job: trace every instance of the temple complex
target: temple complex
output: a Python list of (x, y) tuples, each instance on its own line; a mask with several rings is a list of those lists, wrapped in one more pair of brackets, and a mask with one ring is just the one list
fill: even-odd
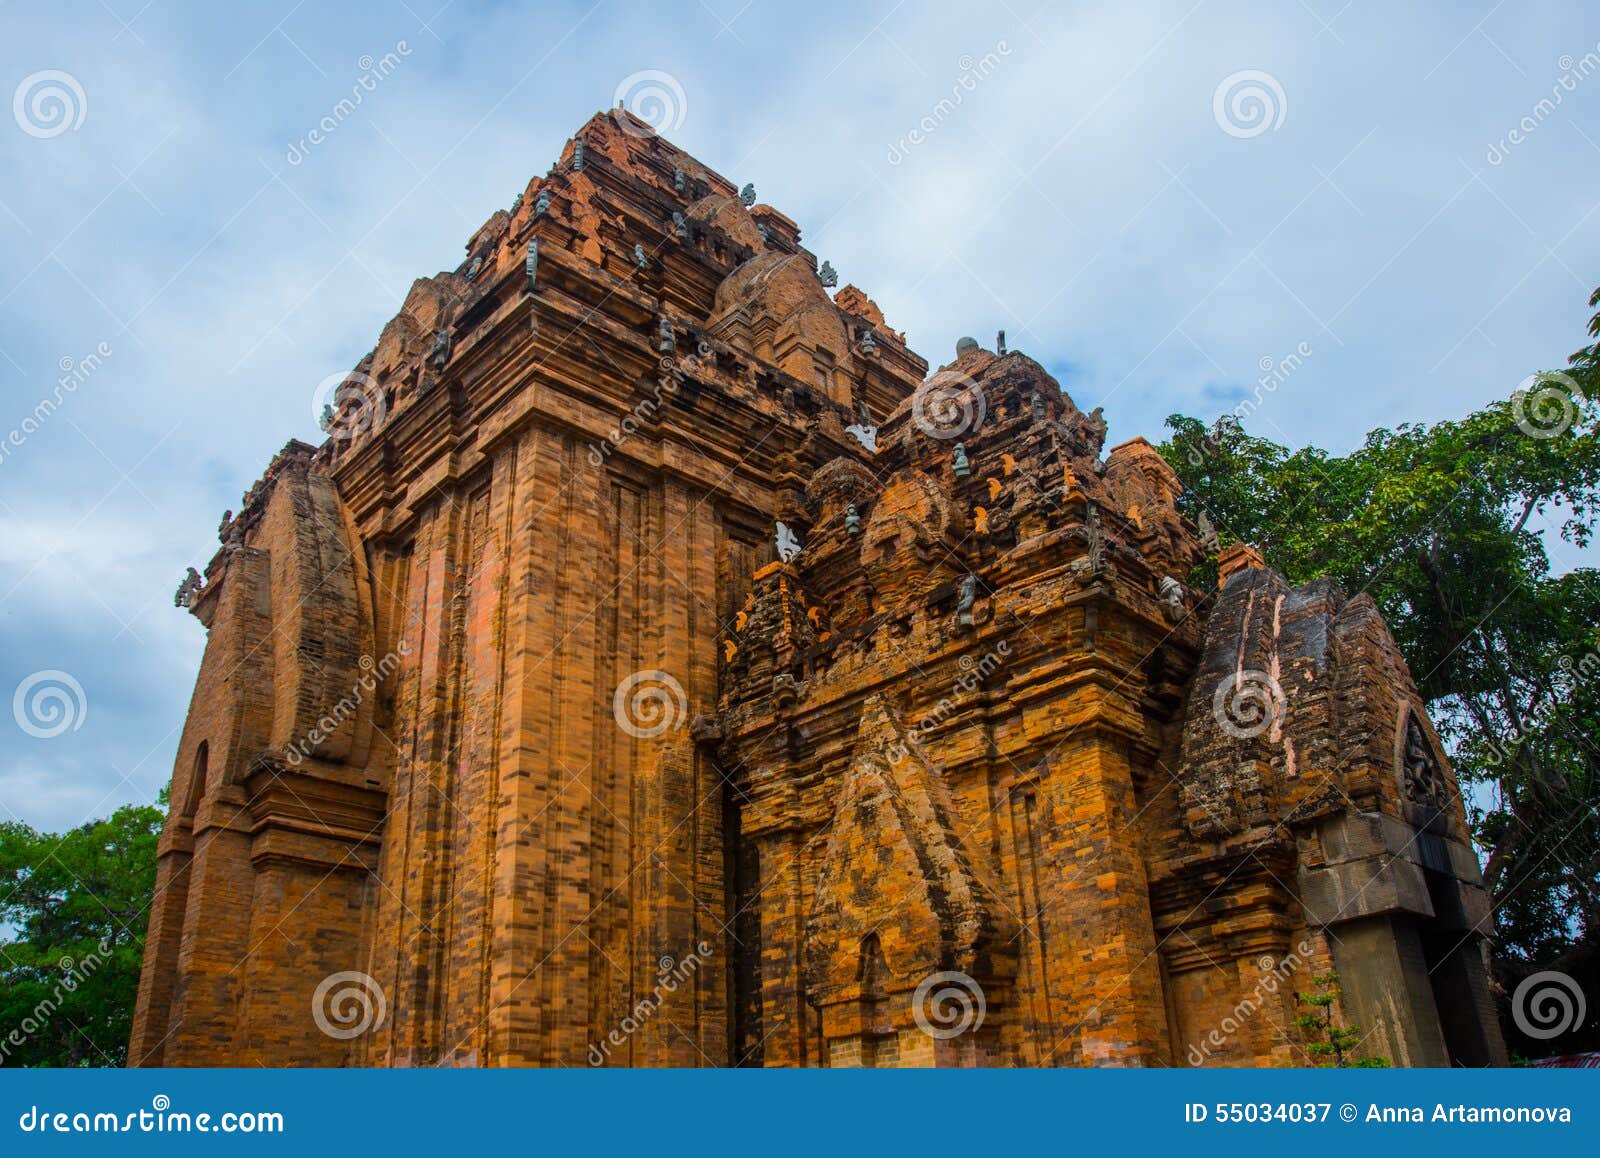
[[(137, 1065), (518, 1066), (1142, 1066), (1310, 1064), (1297, 995), (1337, 971), (1340, 1022), (1362, 1027), (1361, 1053), (1409, 1066), (1504, 1062), (1483, 956), (1492, 925), (1456, 782), (1406, 666), (1372, 600), (1321, 582), (1293, 588), (1249, 546), (1226, 546), (1179, 514), (1177, 475), (1143, 438), (1107, 448), (1100, 411), (1084, 413), (1032, 357), (967, 338), (932, 372), (870, 298), (803, 247), (797, 224), (616, 109), (587, 122), (551, 169), (475, 232), (457, 269), (419, 280), (366, 358), (322, 387), (323, 443), (289, 442), (220, 528), (220, 551), (177, 595), (209, 633), (173, 777), (129, 1060)], [(1221, 580), (1197, 590), (1189, 577), (1212, 557)]]

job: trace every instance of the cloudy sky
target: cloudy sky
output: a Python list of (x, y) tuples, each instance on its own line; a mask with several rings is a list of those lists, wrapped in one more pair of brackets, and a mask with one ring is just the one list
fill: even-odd
[(1281, 441), (1346, 450), (1375, 426), (1456, 416), (1510, 391), (1533, 370), (1559, 367), (1582, 340), (1588, 292), (1600, 278), (1600, 19), (1591, 4), (1350, 2), (1122, 4), (860, 2), (516, 3), (422, 0), (358, 3), (4, 2), (0, 89), (13, 97), (0, 133), (0, 694), (66, 689), (66, 716), (0, 716), (0, 815), (55, 829), (154, 795), (166, 780), (205, 637), (199, 623), (171, 606), (177, 579), (213, 554), (217, 522), (289, 437), (315, 439), (314, 387), (368, 351), (415, 277), (455, 266), (471, 231), (548, 165), (587, 116), (625, 99), (662, 124), (671, 139), (799, 221), (807, 245), (868, 291), (930, 361), (947, 361), (959, 336), (995, 334), (1048, 365), (1083, 408), (1104, 405), (1112, 440), (1158, 435), (1170, 412), (1213, 416), (1255, 392), (1262, 365), (1301, 350), (1303, 364), (1265, 399), (1246, 425)]

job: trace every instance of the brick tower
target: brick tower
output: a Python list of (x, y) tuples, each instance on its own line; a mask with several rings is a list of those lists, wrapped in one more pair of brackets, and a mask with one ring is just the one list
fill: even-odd
[(327, 388), (324, 444), (289, 443), (220, 529), (221, 550), (178, 596), (210, 631), (174, 773), (130, 1056), (142, 1065), (827, 1065), (1290, 1064), (1303, 1059), (1292, 992), (1331, 964), (1342, 974), (1345, 1016), (1369, 1030), (1369, 1050), (1410, 1064), (1485, 1063), (1502, 1057), (1482, 963), (1488, 913), (1454, 779), (1396, 648), (1371, 602), (1318, 583), (1294, 590), (1246, 549), (1224, 554), (1221, 590), (1200, 592), (1183, 582), (1206, 549), (1175, 507), (1176, 477), (1143, 439), (1102, 452), (1104, 433), (1032, 359), (970, 341), (933, 377), (865, 294), (818, 267), (793, 222), (615, 110), (585, 124), (554, 168), (475, 233), (457, 270), (418, 281), (370, 354)]

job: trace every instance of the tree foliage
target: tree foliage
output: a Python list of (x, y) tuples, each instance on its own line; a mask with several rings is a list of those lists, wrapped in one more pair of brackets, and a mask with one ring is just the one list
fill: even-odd
[(1295, 1025), (1307, 1035), (1306, 1049), (1319, 1066), (1327, 1068), (1388, 1068), (1391, 1062), (1384, 1056), (1359, 1054), (1359, 1049), (1365, 1035), (1361, 1027), (1346, 1023), (1341, 1024), (1335, 1017), (1334, 1006), (1342, 997), (1338, 972), (1330, 969), (1313, 976), (1313, 990), (1300, 992), (1296, 997), (1305, 1009), (1295, 1020)]
[[(1343, 455), (1312, 447), (1295, 450), (1247, 433), (1235, 415), (1211, 422), (1174, 414), (1162, 451), (1188, 489), (1179, 502), (1192, 519), (1204, 512), (1217, 529), (1219, 542), (1248, 541), (1296, 583), (1327, 576), (1379, 603), (1448, 747), (1466, 795), (1496, 908), (1503, 976), (1510, 979), (1535, 967), (1561, 969), (1593, 981), (1600, 954), (1600, 574), (1575, 562), (1592, 540), (1600, 490), (1600, 344), (1575, 353), (1564, 370), (1537, 374), (1510, 397), (1457, 420), (1374, 430), (1359, 447)], [(1195, 580), (1214, 581), (1214, 555)], [(1590, 338), (1600, 337), (1599, 312), (1589, 326)]]
[(148, 910), (155, 879), (156, 844), (165, 808), (127, 805), (109, 816), (62, 834), (43, 833), (16, 822), (0, 824), (0, 1030), (0, 1066), (75, 1066), (122, 1065), (125, 1060), (142, 956)]

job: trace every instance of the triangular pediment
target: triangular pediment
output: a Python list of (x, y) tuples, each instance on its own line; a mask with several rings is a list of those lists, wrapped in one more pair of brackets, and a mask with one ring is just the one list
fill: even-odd
[(972, 972), (1007, 916), (965, 852), (956, 806), (939, 768), (930, 762), (882, 698), (874, 696), (865, 703), (853, 759), (844, 777), (807, 927), (807, 986), (811, 999), (821, 1005), (857, 997), (861, 943), (874, 934), (887, 969), (889, 989), (913, 988), (928, 973), (946, 968)]

